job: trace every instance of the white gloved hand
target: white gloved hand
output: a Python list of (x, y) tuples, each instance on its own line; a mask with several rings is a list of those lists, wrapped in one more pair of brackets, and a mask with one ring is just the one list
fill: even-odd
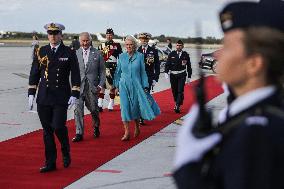
[(155, 86), (157, 82), (154, 80), (153, 79), (152, 83), (153, 88)]
[(74, 105), (76, 104), (77, 98), (72, 96), (69, 98), (68, 104), (68, 106), (69, 104), (68, 109), (71, 109), (73, 106)]
[(203, 155), (216, 145), (222, 139), (222, 135), (219, 133), (214, 133), (203, 138), (197, 138), (193, 135), (192, 130), (193, 127), (195, 122), (198, 117), (199, 112), (199, 108), (197, 105), (193, 105), (191, 109), (184, 122), (183, 125), (179, 131), (177, 137), (177, 148), (175, 156), (174, 167), (176, 170), (188, 163), (200, 161), (203, 157)]
[(28, 106), (29, 110), (32, 110), (33, 108), (34, 95), (29, 95), (28, 98)]
[(166, 79), (169, 79), (169, 75), (166, 73), (164, 74)]
[(190, 79), (192, 78), (186, 78), (186, 83), (190, 84), (188, 83), (190, 83)]

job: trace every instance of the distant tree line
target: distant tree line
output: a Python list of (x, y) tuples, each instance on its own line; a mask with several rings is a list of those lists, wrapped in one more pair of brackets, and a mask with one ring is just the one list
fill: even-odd
[(208, 37), (204, 38), (200, 37), (194, 37), (196, 38), (192, 37), (185, 38), (175, 37), (170, 37), (163, 35), (159, 35), (161, 36), (156, 36), (152, 38), (158, 39), (161, 42), (166, 42), (166, 41), (169, 37), (172, 41), (172, 43), (174, 43), (178, 41), (178, 40), (182, 40), (185, 43), (194, 43), (192, 44), (199, 42), (203, 43), (204, 44), (221, 44), (222, 40), (223, 39), (219, 39), (214, 37)]
[[(153, 37), (154, 39), (158, 39), (161, 42), (166, 42), (166, 41), (169, 37), (172, 41), (173, 44), (179, 40), (181, 40), (185, 43), (195, 43), (200, 42), (206, 44), (220, 44), (222, 40), (214, 37), (208, 37), (204, 38), (198, 37), (186, 37), (188, 38), (172, 37), (166, 36), (162, 34), (162, 35)], [(14, 35), (9, 35), (9, 38), (12, 39), (31, 39), (33, 35), (37, 35), (39, 38), (40, 39), (45, 39), (47, 38), (47, 34), (46, 33), (26, 32), (9, 32), (13, 34)], [(75, 36), (79, 36), (79, 34), (71, 33), (64, 33), (64, 39), (72, 39), (74, 35)], [(114, 38), (118, 38), (122, 39), (124, 37), (116, 35), (115, 34)], [(97, 39), (96, 35), (92, 35), (93, 39), (93, 40), (97, 40)], [(101, 35), (105, 37), (105, 34), (103, 34)], [(137, 35), (133, 35), (136, 37), (137, 37)]]

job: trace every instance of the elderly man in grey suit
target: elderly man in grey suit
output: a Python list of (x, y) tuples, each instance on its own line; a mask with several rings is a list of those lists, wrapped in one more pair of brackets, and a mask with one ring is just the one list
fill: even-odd
[(99, 128), (100, 124), (99, 113), (97, 94), (105, 84), (105, 71), (104, 60), (102, 56), (100, 51), (91, 46), (92, 36), (87, 32), (81, 33), (79, 38), (81, 47), (76, 52), (79, 64), (80, 69), (81, 81), (80, 94), (79, 103), (76, 104), (74, 112), (76, 128), (76, 134), (72, 141), (74, 142), (78, 142), (83, 140), (84, 128), (84, 102), (88, 109), (91, 113), (92, 117), (92, 124), (94, 131), (94, 137), (96, 138), (100, 136), (100, 132)]

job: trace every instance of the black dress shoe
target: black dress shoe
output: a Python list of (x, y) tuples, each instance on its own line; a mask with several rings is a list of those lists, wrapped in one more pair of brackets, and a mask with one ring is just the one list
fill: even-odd
[(76, 134), (74, 138), (73, 137), (72, 142), (78, 142), (83, 140), (83, 136), (80, 134)]
[(63, 165), (65, 168), (69, 167), (70, 163), (71, 165), (71, 160), (70, 153), (68, 153), (68, 154), (63, 156)]
[(99, 127), (94, 127), (94, 138), (98, 138), (100, 136), (100, 132)]
[(99, 107), (99, 112), (103, 112), (103, 108), (101, 107)]
[(174, 109), (175, 113), (180, 113), (180, 108), (177, 104)]
[(40, 168), (40, 173), (44, 173), (56, 170), (56, 164), (53, 164), (49, 165), (45, 165), (45, 166)]
[(141, 125), (146, 125), (144, 121), (144, 119), (140, 118), (139, 123)]

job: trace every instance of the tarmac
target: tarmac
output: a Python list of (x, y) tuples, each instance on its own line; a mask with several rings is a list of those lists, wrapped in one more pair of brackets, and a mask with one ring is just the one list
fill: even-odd
[[(173, 162), (176, 146), (176, 135), (183, 118), (165, 127), (164, 129), (150, 137), (139, 144), (106, 163), (99, 168), (66, 187), (66, 189), (91, 189), (95, 188), (112, 189), (127, 189), (125, 188), (139, 189), (143, 188), (150, 189), (174, 189), (175, 185), (171, 175), (173, 171)], [(29, 112), (27, 109), (28, 100), (27, 95), (28, 77), (31, 64), (31, 48), (25, 47), (1, 47), (0, 50), (0, 108), (0, 142), (41, 129), (41, 127), (36, 110)], [(225, 106), (225, 95), (222, 94), (207, 103), (208, 108), (213, 111), (213, 115), (215, 122), (219, 111)], [(192, 66), (193, 70), (192, 81), (198, 79), (197, 71), (198, 67), (197, 63), (199, 59), (193, 49), (187, 49), (191, 56)], [(169, 88), (170, 84), (168, 80), (164, 78), (164, 74), (161, 73), (159, 81), (154, 89), (157, 92)], [(68, 119), (73, 119), (73, 110), (68, 110)], [(214, 74), (210, 71), (204, 71), (208, 75)], [(144, 127), (152, 127), (150, 123)], [(104, 104), (107, 106), (107, 99)], [(85, 114), (90, 114), (86, 110)]]

